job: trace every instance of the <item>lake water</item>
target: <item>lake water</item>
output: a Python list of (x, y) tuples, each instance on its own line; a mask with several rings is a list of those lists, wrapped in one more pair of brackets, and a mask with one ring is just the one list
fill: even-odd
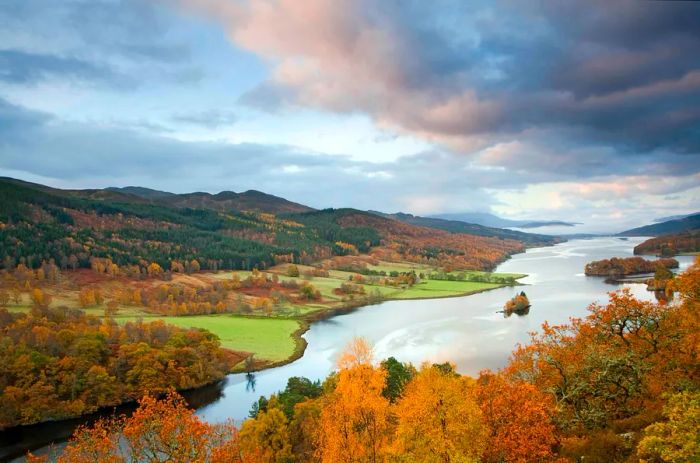
[[(229, 419), (242, 420), (247, 416), (252, 403), (261, 395), (269, 395), (284, 388), (288, 377), (303, 376), (313, 379), (323, 379), (333, 369), (338, 354), (354, 336), (361, 336), (373, 342), (377, 359), (393, 356), (402, 361), (418, 365), (423, 361), (438, 362), (449, 361), (455, 363), (460, 373), (475, 375), (484, 368), (497, 369), (505, 365), (511, 352), (517, 344), (529, 341), (528, 333), (539, 329), (543, 322), (564, 323), (570, 316), (585, 316), (587, 306), (593, 302), (606, 302), (608, 292), (627, 286), (641, 299), (654, 300), (654, 295), (641, 284), (613, 285), (605, 283), (601, 277), (585, 277), (583, 270), (586, 262), (605, 258), (631, 256), (633, 247), (645, 239), (604, 237), (584, 240), (573, 240), (550, 247), (536, 248), (515, 256), (498, 267), (497, 272), (529, 274), (519, 281), (526, 286), (502, 288), (465, 297), (408, 301), (389, 301), (315, 323), (305, 335), (309, 347), (302, 358), (288, 365), (256, 373), (252, 379), (244, 374), (230, 375), (219, 384), (193, 393), (189, 398), (196, 404), (209, 403), (198, 408), (198, 415), (208, 421), (219, 422)], [(506, 301), (521, 291), (525, 291), (531, 303), (530, 314), (523, 316), (513, 315), (506, 318), (500, 311)], [(27, 436), (16, 436), (11, 444), (6, 438), (0, 441), (0, 461), (3, 450), (36, 447), (36, 440), (31, 444), (23, 441)], [(679, 256), (680, 270), (687, 268), (694, 259), (689, 256)], [(71, 428), (63, 426), (62, 434), (68, 434)], [(55, 434), (53, 439), (61, 439), (61, 434)], [(37, 433), (27, 431), (36, 439)], [(45, 431), (41, 436), (48, 436), (50, 432)]]

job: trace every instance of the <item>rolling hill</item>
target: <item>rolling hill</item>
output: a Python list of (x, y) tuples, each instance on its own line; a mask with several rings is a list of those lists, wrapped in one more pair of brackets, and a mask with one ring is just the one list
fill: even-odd
[(282, 213), (305, 212), (313, 211), (314, 209), (304, 205), (292, 202), (282, 198), (255, 190), (250, 190), (240, 193), (225, 191), (215, 194), (200, 192), (181, 194), (176, 194), (147, 188), (130, 186), (122, 188), (110, 187), (105, 190), (133, 195), (144, 199), (166, 205), (184, 208), (201, 208), (222, 211), (230, 210), (260, 212), (276, 214)]
[(665, 221), (627, 230), (617, 234), (620, 236), (656, 236), (675, 233), (680, 233), (700, 229), (700, 213), (696, 213), (679, 219)]
[(114, 264), (131, 268), (133, 274), (144, 272), (150, 263), (156, 263), (167, 271), (175, 265), (197, 261), (196, 266), (202, 270), (266, 268), (276, 263), (290, 261), (307, 263), (334, 256), (360, 253), (380, 256), (385, 259), (406, 260), (438, 266), (469, 269), (491, 269), (510, 255), (525, 250), (524, 241), (509, 238), (505, 235), (484, 236), (474, 233), (464, 233), (467, 229), (447, 231), (409, 223), (353, 209), (328, 209), (320, 211), (257, 191), (240, 193), (224, 192), (214, 195), (207, 193), (173, 194), (137, 187), (82, 190), (63, 190), (13, 179), (0, 179), (0, 258), (5, 269), (20, 264), (35, 268), (52, 259), (60, 267), (91, 267), (94, 258), (109, 258)]

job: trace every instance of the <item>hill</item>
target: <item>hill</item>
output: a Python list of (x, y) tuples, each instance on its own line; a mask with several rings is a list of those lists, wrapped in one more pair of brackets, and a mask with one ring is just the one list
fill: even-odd
[(173, 197), (178, 195), (173, 193), (147, 188), (135, 186), (129, 186), (125, 187), (109, 187), (104, 190), (129, 194), (150, 200), (161, 200)]
[(657, 236), (667, 234), (678, 233), (700, 229), (700, 213), (696, 213), (679, 219), (669, 220), (664, 222), (652, 224), (624, 231), (618, 234), (618, 236)]
[(105, 190), (137, 196), (144, 199), (166, 205), (184, 208), (200, 208), (221, 211), (247, 211), (277, 214), (284, 213), (313, 211), (314, 209), (304, 205), (292, 202), (282, 198), (255, 190), (250, 190), (240, 193), (229, 191), (224, 191), (217, 194), (212, 194), (204, 192), (199, 192), (184, 194), (176, 194), (147, 188), (130, 186), (121, 188), (111, 187)]
[(500, 228), (493, 227), (489, 227), (473, 223), (469, 223), (459, 220), (450, 220), (431, 217), (422, 217), (404, 213), (387, 214), (379, 212), (369, 211), (378, 215), (414, 225), (443, 230), (453, 233), (462, 233), (481, 236), (516, 240), (525, 243), (529, 246), (553, 244), (561, 240), (557, 238), (549, 235), (535, 234)]
[(4, 269), (21, 263), (36, 269), (44, 262), (52, 260), (62, 268), (90, 267), (93, 258), (109, 258), (115, 265), (128, 267), (135, 276), (146, 271), (150, 263), (156, 263), (166, 271), (182, 265), (211, 270), (265, 268), (281, 262), (307, 263), (338, 255), (370, 253), (394, 260), (405, 259), (426, 264), (465, 269), (490, 269), (514, 253), (524, 250), (523, 241), (435, 230), (351, 209), (317, 211), (265, 193), (250, 191), (243, 193), (224, 192), (214, 195), (203, 193), (176, 195), (137, 187), (97, 190), (62, 190), (7, 178), (0, 180), (0, 242)]
[(578, 223), (549, 220), (515, 220), (502, 218), (493, 214), (477, 212), (468, 212), (464, 213), (449, 213), (432, 215), (428, 217), (453, 221), (458, 221), (490, 227), (501, 228), (509, 227), (522, 228), (536, 228), (548, 226), (573, 226)]
[(700, 252), (700, 230), (696, 230), (674, 234), (669, 234), (654, 238), (649, 239), (634, 247), (634, 254), (639, 255), (647, 255), (651, 254), (659, 256), (673, 256), (678, 254), (691, 253), (696, 253)]

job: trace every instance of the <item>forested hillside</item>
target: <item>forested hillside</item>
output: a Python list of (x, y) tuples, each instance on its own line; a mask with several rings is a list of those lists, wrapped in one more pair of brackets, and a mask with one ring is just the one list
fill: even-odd
[[(260, 192), (176, 195), (138, 188), (95, 190), (61, 190), (3, 178), (0, 182), (0, 256), (4, 268), (12, 268), (21, 263), (31, 268), (38, 268), (42, 263), (52, 261), (62, 269), (89, 267), (91, 258), (109, 258), (117, 265), (131, 268), (133, 273), (146, 273), (148, 264), (156, 263), (167, 272), (181, 267), (208, 270), (266, 268), (280, 262), (306, 263), (336, 255), (375, 253), (383, 257), (468, 269), (490, 269), (513, 253), (524, 250), (523, 243), (515, 240), (439, 231), (410, 225), (351, 209), (315, 211)], [(263, 203), (276, 205), (277, 215), (256, 210)]]
[(403, 213), (387, 214), (376, 212), (375, 213), (381, 216), (401, 221), (413, 225), (438, 229), (448, 231), (454, 233), (462, 233), (482, 236), (516, 240), (521, 241), (530, 245), (547, 245), (556, 243), (559, 239), (554, 236), (522, 232), (508, 229), (485, 226), (460, 220), (451, 220), (434, 217), (423, 217)]
[(660, 256), (672, 256), (685, 253), (695, 253), (700, 252), (700, 230), (695, 230), (682, 233), (664, 235), (654, 238), (649, 239), (634, 247), (634, 254), (652, 254)]
[(226, 191), (215, 194), (211, 194), (204, 192), (199, 192), (184, 194), (176, 194), (139, 187), (125, 187), (123, 188), (108, 188), (107, 190), (135, 195), (148, 200), (176, 207), (204, 208), (222, 211), (234, 210), (259, 212), (276, 214), (280, 213), (303, 212), (314, 211), (310, 207), (289, 201), (279, 197), (254, 190), (238, 193)]
[(696, 213), (682, 218), (644, 226), (624, 231), (619, 234), (621, 236), (657, 236), (667, 234), (677, 233), (700, 229), (700, 213)]
[(45, 304), (38, 304), (28, 313), (12, 313), (0, 307), (0, 332), (3, 338), (0, 347), (0, 430), (16, 425), (68, 418), (91, 412), (103, 407), (137, 399), (146, 394), (159, 394), (171, 388), (184, 389), (200, 386), (221, 379), (240, 358), (234, 353), (221, 349), (217, 337), (203, 330), (178, 328), (159, 321), (144, 323), (137, 321), (120, 325), (116, 321), (87, 315), (79, 310), (51, 309)]

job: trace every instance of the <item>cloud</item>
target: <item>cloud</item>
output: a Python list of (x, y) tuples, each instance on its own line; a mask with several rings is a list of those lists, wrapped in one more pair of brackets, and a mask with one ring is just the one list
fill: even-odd
[[(0, 99), (0, 130), (4, 143), (0, 144), (0, 169), (7, 174), (60, 181), (61, 185), (77, 187), (102, 187), (117, 184), (142, 185), (181, 192), (259, 189), (318, 207), (340, 207), (351, 206), (395, 211), (422, 204), (448, 205), (455, 194), (484, 205), (489, 203), (489, 197), (481, 191), (481, 185), (494, 185), (495, 178), (479, 180), (479, 171), (469, 168), (464, 161), (444, 154), (425, 152), (394, 162), (379, 163), (354, 161), (345, 156), (322, 154), (283, 145), (216, 142), (186, 142), (144, 131), (139, 128), (110, 125), (96, 125), (58, 120), (50, 115), (29, 110)], [(427, 199), (440, 194), (441, 200), (428, 204)], [(514, 184), (514, 179), (504, 177), (499, 181)], [(11, 138), (5, 137), (4, 131), (14, 134)], [(429, 212), (418, 206), (414, 211)], [(433, 175), (425, 175), (429, 166)]]
[[(607, 209), (626, 210), (625, 220), (635, 219), (640, 223), (670, 211), (674, 213), (690, 212), (698, 199), (699, 174), (671, 176), (661, 180), (654, 175), (622, 174), (580, 179), (563, 168), (548, 174), (522, 168), (504, 169), (490, 165), (499, 162), (512, 163), (525, 145), (507, 144), (483, 153), (493, 158), (487, 166), (472, 159), (438, 150), (428, 150), (390, 162), (360, 162), (345, 156), (324, 154), (282, 145), (206, 141), (186, 142), (134, 126), (113, 124), (97, 125), (60, 120), (51, 115), (23, 108), (0, 98), (0, 173), (69, 188), (91, 188), (111, 186), (138, 185), (178, 192), (258, 189), (316, 207), (353, 207), (391, 212), (401, 211), (422, 214), (494, 209), (527, 218), (549, 217), (562, 219), (598, 217)], [(671, 208), (665, 198), (670, 195), (678, 196)], [(607, 222), (608, 230), (621, 220)]]
[[(3, 172), (79, 187), (135, 184), (179, 191), (260, 189), (317, 207), (344, 206), (419, 213), (492, 209), (531, 218), (550, 211), (562, 220), (584, 220), (590, 216), (613, 220), (624, 207), (627, 221), (691, 211), (697, 205), (700, 159), (700, 4), (632, 1), (608, 2), (445, 2), (345, 0), (249, 0), (73, 1), (5, 0), (0, 5), (0, 166)], [(421, 151), (394, 161), (382, 161), (381, 147), (363, 153), (363, 144), (352, 141), (358, 128), (349, 124), (322, 143), (298, 142), (319, 132), (325, 117), (344, 122), (361, 118), (386, 135), (387, 152), (398, 139), (422, 139), (400, 153)], [(371, 164), (336, 154), (352, 151), (368, 159), (379, 153)], [(281, 139), (314, 147), (324, 153), (279, 143)], [(259, 111), (281, 112), (274, 118)], [(296, 139), (287, 132), (305, 132)], [(230, 43), (219, 35), (224, 28)], [(44, 108), (52, 114), (27, 108)]]
[(34, 84), (46, 81), (55, 84), (67, 83), (74, 86), (96, 85), (120, 91), (129, 90), (153, 82), (190, 83), (202, 79), (201, 70), (191, 63), (191, 53), (189, 43), (171, 33), (177, 18), (170, 10), (155, 2), (144, 2), (136, 0), (115, 1), (97, 1), (73, 0), (66, 2), (46, 2), (39, 0), (6, 0), (0, 3), (0, 23), (4, 24), (0, 32), (0, 80), (15, 85)]
[(0, 80), (15, 84), (31, 84), (42, 81), (59, 78), (64, 78), (84, 80), (103, 80), (116, 78), (116, 74), (107, 68), (101, 67), (86, 61), (70, 57), (24, 52), (16, 50), (0, 50)]
[(221, 126), (228, 126), (234, 124), (238, 119), (235, 112), (217, 109), (211, 109), (203, 111), (187, 113), (179, 113), (172, 116), (172, 120), (176, 122), (201, 126), (208, 128), (217, 128)]
[(371, 115), (377, 124), (414, 134), (461, 153), (471, 153), (495, 144), (516, 140), (529, 129), (583, 133), (589, 144), (605, 144), (620, 155), (652, 151), (662, 146), (675, 151), (697, 153), (700, 149), (700, 135), (695, 128), (700, 124), (700, 53), (700, 4), (689, 2), (615, 2), (545, 2), (540, 6), (510, 2), (442, 3), (352, 1), (348, 0), (274, 1), (221, 2), (214, 0), (180, 0), (179, 5), (223, 23), (235, 44), (266, 58), (272, 70), (269, 78), (242, 98), (243, 102), (269, 110), (297, 104), (337, 112), (362, 112)]

